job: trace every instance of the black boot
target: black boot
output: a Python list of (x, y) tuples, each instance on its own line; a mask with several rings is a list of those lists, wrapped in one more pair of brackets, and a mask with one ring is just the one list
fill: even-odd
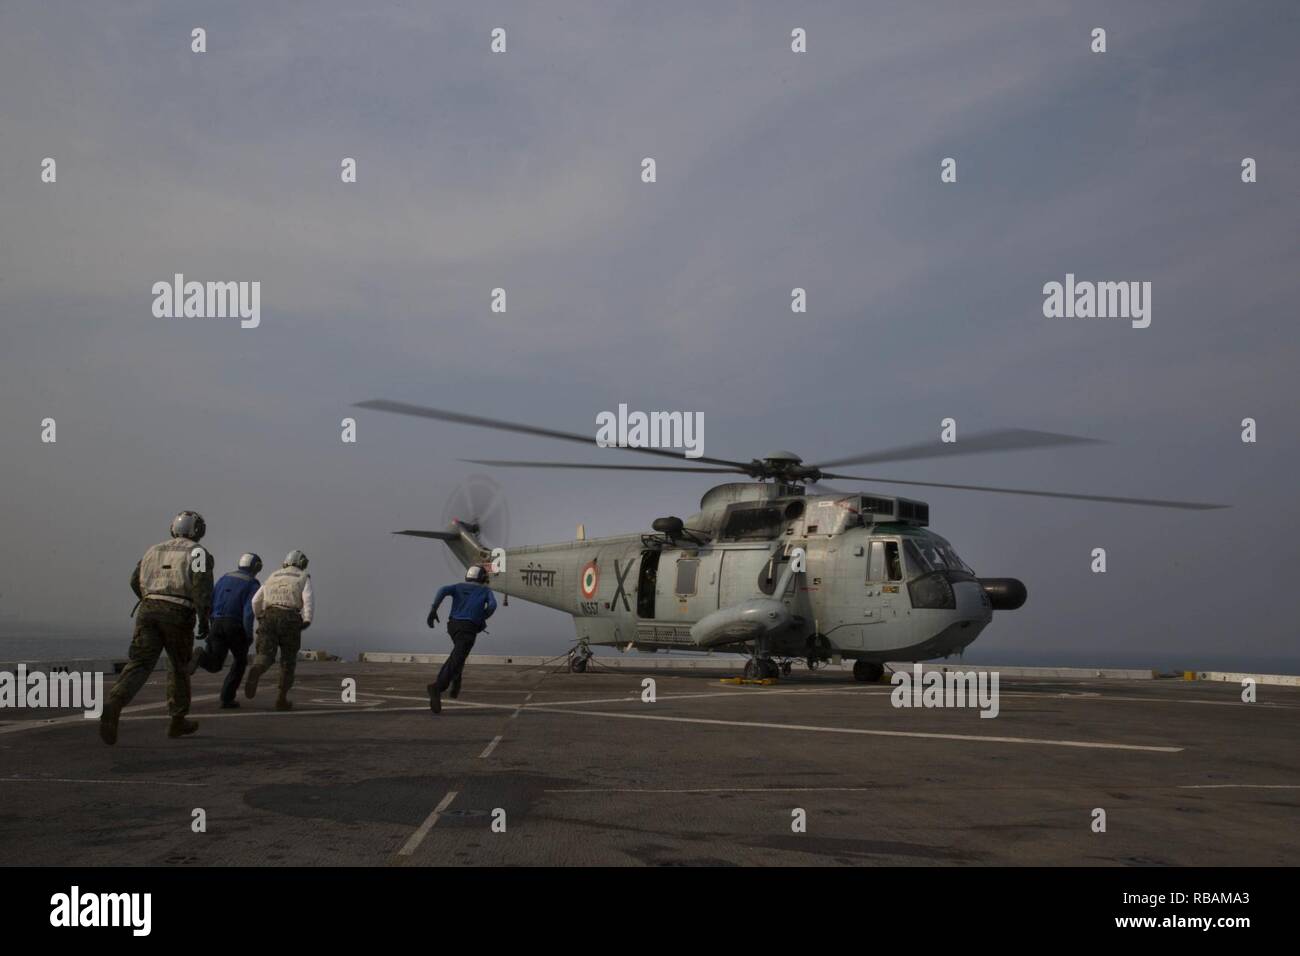
[(100, 719), (100, 736), (105, 744), (112, 745), (116, 743), (118, 732), (118, 727), (122, 705), (109, 699), (105, 704)]
[(199, 724), (195, 721), (188, 720), (184, 715), (176, 715), (172, 717), (168, 728), (167, 735), (172, 738), (177, 738), (191, 734), (197, 731)]
[(255, 695), (258, 681), (263, 671), (255, 662), (248, 670), (246, 675), (244, 691), (246, 698), (253, 699)]

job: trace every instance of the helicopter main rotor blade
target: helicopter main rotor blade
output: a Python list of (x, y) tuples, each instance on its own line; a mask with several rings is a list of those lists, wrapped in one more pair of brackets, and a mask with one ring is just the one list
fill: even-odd
[(695, 468), (680, 466), (667, 466), (636, 464), (611, 464), (564, 462), (507, 460), (483, 460), (461, 459), (466, 462), (486, 466), (568, 469), (619, 470), (639, 471), (728, 474), (745, 473), (736, 468), (716, 467)]
[(834, 474), (827, 473), (823, 477), (838, 480), (849, 480), (929, 487), (1053, 498), (1192, 510), (1210, 510), (1228, 508), (1230, 505), (1166, 500), (1051, 492), (1038, 490), (907, 480), (901, 480)]
[(962, 438), (958, 442), (946, 443), (937, 441), (912, 444), (824, 462), (810, 467), (821, 469), (849, 465), (904, 461), (998, 451), (1016, 451), (1065, 445), (1105, 443), (1101, 440), (1026, 429), (1000, 429), (976, 433)]
[[(598, 448), (594, 435), (585, 435), (428, 407), (407, 403), (381, 399), (358, 402), (354, 407), (387, 412), (503, 431), (507, 431), (579, 443)], [(617, 446), (623, 450), (676, 459), (718, 465), (748, 473), (749, 464), (730, 460), (705, 457), (685, 459), (684, 454), (665, 449), (643, 447)]]

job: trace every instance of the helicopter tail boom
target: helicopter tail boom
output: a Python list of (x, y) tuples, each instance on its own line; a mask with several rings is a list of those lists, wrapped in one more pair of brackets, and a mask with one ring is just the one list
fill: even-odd
[(418, 530), (406, 530), (394, 532), (394, 534), (435, 539), (444, 541), (457, 560), (466, 567), (473, 563), (482, 563), (491, 559), (491, 551), (482, 544), (470, 528), (459, 522), (455, 522), (455, 528), (442, 531)]

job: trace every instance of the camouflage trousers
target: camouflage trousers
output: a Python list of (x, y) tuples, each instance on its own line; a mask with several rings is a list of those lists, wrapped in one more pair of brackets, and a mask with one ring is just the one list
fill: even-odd
[(109, 693), (109, 700), (122, 707), (129, 703), (149, 679), (161, 654), (166, 651), (171, 664), (167, 677), (167, 701), (171, 716), (183, 716), (189, 712), (191, 700), (191, 687), (188, 669), (193, 651), (195, 612), (189, 608), (164, 601), (145, 600), (138, 606), (128, 662)]
[(268, 607), (258, 622), (255, 666), (260, 674), (265, 673), (275, 662), (278, 653), (280, 657), (280, 675), (279, 690), (283, 695), (292, 687), (301, 643), (302, 619), (297, 611), (282, 608)]

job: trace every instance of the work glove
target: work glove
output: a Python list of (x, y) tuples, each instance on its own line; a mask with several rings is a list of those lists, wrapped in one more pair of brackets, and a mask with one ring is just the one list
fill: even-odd
[(439, 621), (438, 615), (435, 609), (431, 609), (426, 621), (428, 628), (434, 628)]
[(304, 621), (301, 626), (301, 630), (304, 631), (310, 627), (311, 623), (310, 621)]

